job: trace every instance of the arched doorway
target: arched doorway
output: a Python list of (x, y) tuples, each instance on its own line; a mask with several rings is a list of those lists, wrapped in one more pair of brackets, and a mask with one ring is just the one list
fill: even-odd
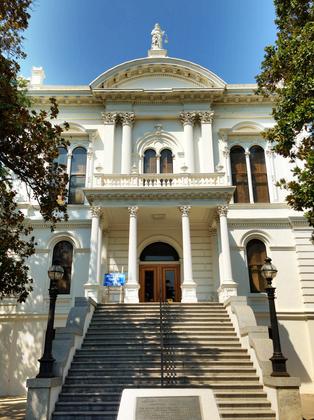
[(139, 296), (140, 302), (159, 302), (161, 295), (162, 301), (178, 302), (181, 300), (180, 277), (180, 273), (179, 256), (176, 250), (168, 244), (163, 242), (156, 242), (147, 246), (142, 252), (140, 256), (140, 294)]

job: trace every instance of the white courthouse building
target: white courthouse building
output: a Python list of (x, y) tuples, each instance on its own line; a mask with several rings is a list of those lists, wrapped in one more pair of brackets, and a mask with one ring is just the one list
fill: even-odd
[[(43, 68), (33, 68), (28, 92), (40, 108), (48, 107), (50, 96), (56, 97), (60, 110), (58, 123), (68, 122), (71, 128), (63, 134), (71, 142), (68, 147), (60, 148), (59, 160), (69, 175), (68, 221), (59, 223), (53, 233), (41, 218), (36, 203), (29, 199), (21, 184), (19, 188), (19, 205), (33, 225), (37, 243), (36, 252), (29, 261), (34, 290), (24, 304), (17, 304), (11, 297), (0, 302), (1, 319), (0, 330), (0, 390), (2, 395), (19, 395), (25, 393), (26, 379), (36, 375), (45, 331), (49, 299), (47, 270), (52, 263), (59, 263), (66, 269), (65, 281), (58, 297), (55, 324), (63, 327), (76, 297), (91, 297), (97, 302), (117, 302), (121, 300), (128, 303), (158, 302), (161, 289), (163, 298), (176, 302), (226, 302), (231, 296), (244, 296), (254, 312), (259, 325), (269, 325), (268, 302), (259, 270), (266, 256), (271, 257), (279, 272), (274, 282), (283, 353), (288, 358), (287, 367), (290, 375), (301, 377), (301, 393), (314, 393), (314, 248), (310, 240), (311, 230), (302, 214), (292, 211), (285, 202), (285, 193), (276, 186), (277, 180), (291, 177), (288, 161), (273, 152), (271, 146), (262, 136), (263, 131), (274, 124), (271, 114), (273, 102), (255, 94), (256, 86), (251, 84), (228, 84), (217, 75), (196, 63), (167, 56), (158, 31), (147, 56), (120, 64), (104, 72), (87, 86), (51, 86), (44, 83)], [(102, 283), (105, 273), (126, 273), (125, 290), (113, 289), (108, 294)]]

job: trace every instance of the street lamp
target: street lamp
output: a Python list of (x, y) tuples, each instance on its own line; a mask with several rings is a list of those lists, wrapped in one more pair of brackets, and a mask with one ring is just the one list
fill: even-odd
[(267, 282), (267, 286), (265, 289), (268, 297), (270, 318), (271, 328), (272, 332), (273, 350), (273, 355), (270, 359), (272, 363), (272, 370), (271, 376), (290, 376), (286, 369), (286, 359), (281, 352), (281, 348), (277, 317), (275, 305), (275, 292), (276, 288), (272, 286), (272, 281), (275, 277), (277, 273), (277, 268), (271, 263), (272, 259), (267, 257), (265, 260), (265, 264), (261, 267), (261, 273), (264, 278)]
[(49, 378), (54, 376), (53, 371), (53, 367), (54, 359), (52, 355), (53, 329), (54, 325), (55, 309), (56, 301), (58, 293), (58, 283), (62, 278), (64, 274), (64, 268), (58, 265), (52, 265), (48, 271), (48, 275), (50, 279), (49, 298), (50, 299), (47, 326), (45, 337), (44, 351), (43, 356), (39, 360), (40, 364), (40, 368), (37, 377), (40, 378)]

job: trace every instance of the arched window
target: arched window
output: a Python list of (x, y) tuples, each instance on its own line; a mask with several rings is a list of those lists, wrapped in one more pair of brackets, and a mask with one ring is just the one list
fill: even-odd
[(155, 150), (151, 149), (147, 149), (144, 153), (144, 173), (156, 173), (157, 171), (156, 157), (156, 153)]
[(68, 241), (59, 241), (55, 246), (53, 250), (52, 265), (59, 265), (63, 267), (64, 271), (64, 275), (62, 280), (59, 284), (59, 294), (70, 294), (71, 278), (72, 265), (73, 253), (73, 245)]
[(54, 162), (61, 166), (63, 169), (64, 170), (66, 171), (67, 167), (67, 154), (68, 152), (66, 148), (64, 147), (58, 147), (58, 151), (59, 153), (58, 157), (54, 160)]
[(250, 148), (250, 162), (252, 178), (252, 186), (253, 190), (254, 202), (264, 203), (269, 202), (269, 197), (267, 177), (267, 173), (266, 168), (264, 151), (262, 147), (258, 146), (254, 146)]
[(260, 292), (265, 290), (265, 281), (261, 274), (261, 271), (260, 271), (266, 257), (266, 248), (264, 243), (260, 240), (256, 239), (253, 239), (248, 242), (246, 249), (247, 254), (248, 268), (250, 284), (250, 291), (254, 293)]
[(240, 146), (233, 146), (230, 151), (231, 168), (232, 176), (232, 183), (236, 188), (234, 195), (234, 203), (247, 203), (250, 201), (249, 196), (248, 181), (246, 164), (245, 153), (244, 149)]
[(172, 151), (168, 149), (165, 149), (161, 151), (160, 158), (160, 173), (173, 173), (173, 162)]
[(177, 251), (170, 245), (166, 243), (162, 242), (156, 242), (147, 246), (142, 252), (140, 256), (140, 261), (178, 261), (179, 257)]
[(86, 172), (86, 164), (87, 156), (86, 149), (82, 147), (78, 147), (73, 150), (71, 165), (70, 181), (69, 190), (69, 204), (84, 204), (84, 195), (82, 190), (85, 186)]

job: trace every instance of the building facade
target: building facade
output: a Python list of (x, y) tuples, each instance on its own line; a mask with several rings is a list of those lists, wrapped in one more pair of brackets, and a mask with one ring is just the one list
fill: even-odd
[[(64, 283), (59, 292), (56, 319), (56, 326), (63, 326), (75, 297), (88, 296), (99, 302), (120, 302), (137, 303), (159, 301), (160, 294), (171, 302), (190, 302), (225, 301), (231, 296), (246, 296), (261, 326), (269, 323), (266, 294), (259, 270), (267, 254), (279, 270), (274, 284), (277, 288), (277, 307), (284, 355), (288, 358), (288, 372), (301, 378), (301, 393), (314, 393), (314, 249), (310, 239), (312, 232), (302, 214), (290, 210), (285, 203), (285, 193), (276, 186), (277, 180), (291, 177), (289, 163), (275, 154), (261, 134), (274, 123), (271, 116), (272, 100), (255, 95), (255, 85), (231, 85), (200, 65), (185, 60), (168, 57), (162, 45), (162, 32), (157, 25), (152, 33), (152, 44), (147, 57), (123, 63), (103, 73), (88, 86), (45, 86), (43, 69), (34, 67), (28, 91), (40, 108), (48, 107), (49, 97), (56, 97), (60, 108), (59, 123), (68, 122), (71, 128), (63, 134), (70, 142), (70, 146), (61, 148), (58, 160), (69, 176), (68, 222), (59, 223), (53, 233), (41, 218), (37, 206), (19, 184), (19, 204), (33, 225), (37, 243), (36, 253), (29, 262), (35, 288), (25, 304), (18, 305), (11, 297), (0, 302), (1, 318), (1, 367), (0, 390), (3, 395), (25, 394), (25, 378), (35, 376), (41, 352), (49, 299), (47, 270), (52, 263), (61, 264), (65, 270)], [(104, 273), (121, 273), (126, 275), (125, 289), (103, 287)]]

